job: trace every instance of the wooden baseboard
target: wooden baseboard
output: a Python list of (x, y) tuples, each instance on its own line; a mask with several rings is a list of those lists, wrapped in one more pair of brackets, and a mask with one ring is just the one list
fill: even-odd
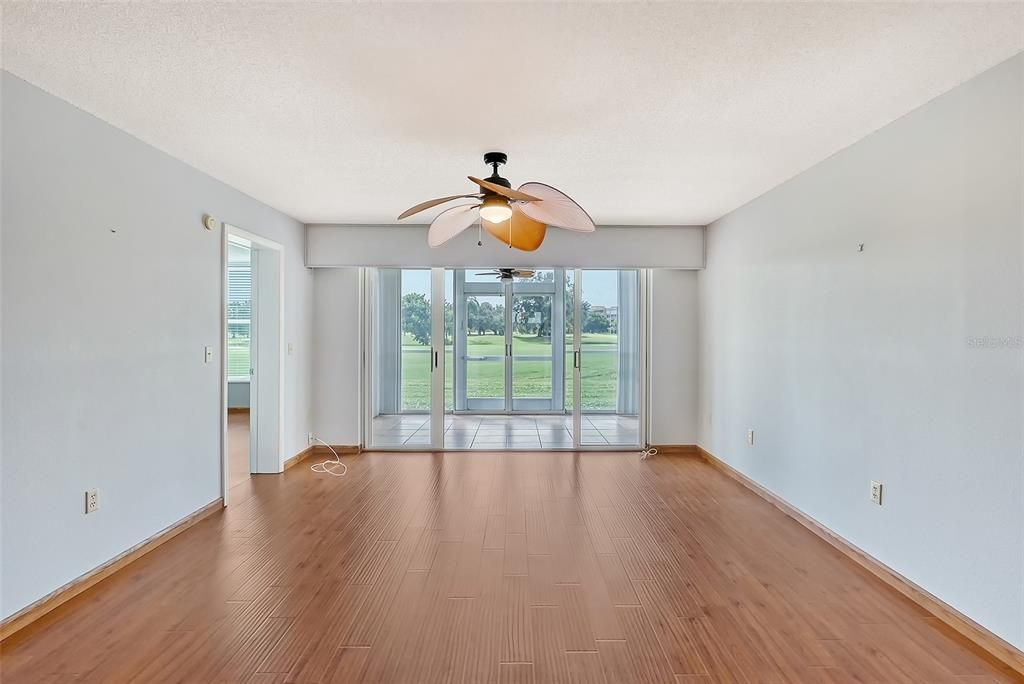
[(696, 456), (701, 454), (698, 446), (694, 444), (653, 444), (649, 446), (657, 450), (658, 455), (677, 455)]
[(2, 641), (134, 561), (157, 548), (182, 532), (195, 525), (223, 508), (223, 498), (218, 498), (186, 517), (105, 563), (54, 591), (0, 622), (0, 641)]
[(316, 447), (310, 446), (297, 454), (285, 460), (283, 464), (283, 470), (287, 470), (310, 457)]
[[(333, 455), (327, 446), (316, 444), (308, 447), (294, 456), (286, 460), (283, 465), (283, 470), (287, 470), (301, 462), (314, 457), (333, 458)], [(332, 445), (332, 448), (341, 456), (361, 454), (361, 447), (349, 445)]]
[(1018, 675), (1024, 677), (1024, 652), (1004, 640), (910, 580), (906, 578), (805, 513), (698, 445), (697, 451), (709, 464), (749, 489), (812, 532), (876, 577), (927, 611)]
[(250, 414), (250, 407), (228, 407), (227, 412), (230, 414)]

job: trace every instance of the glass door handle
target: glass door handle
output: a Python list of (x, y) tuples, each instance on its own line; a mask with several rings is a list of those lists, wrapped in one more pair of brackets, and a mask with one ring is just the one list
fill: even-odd
[(431, 349), (432, 357), (431, 372), (434, 372), (435, 369), (438, 368), (439, 360), (439, 352)]
[(581, 350), (574, 350), (573, 355), (573, 366), (577, 369), (581, 368)]

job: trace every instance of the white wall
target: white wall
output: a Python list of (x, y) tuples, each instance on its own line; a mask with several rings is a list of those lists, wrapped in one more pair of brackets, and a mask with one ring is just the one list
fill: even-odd
[[(302, 225), (17, 78), (3, 72), (2, 369), (2, 577), (0, 581), (0, 614), (8, 615), (138, 543), (220, 496), (221, 363), (203, 364), (203, 345), (220, 346), (221, 234), (201, 228), (204, 213), (284, 244), (286, 251), (286, 337), (294, 352), (286, 359), (285, 402), (286, 457), (304, 449), (310, 421), (310, 351), (312, 274), (304, 268), (304, 237)], [(95, 487), (101, 491), (101, 511), (84, 516), (84, 490)]]
[(360, 268), (334, 268), (314, 270), (314, 319), (313, 352), (314, 363), (313, 394), (314, 400), (313, 429), (317, 437), (330, 444), (341, 445), (360, 445), (360, 369), (361, 365), (360, 322)]
[(650, 392), (649, 411), (651, 415), (649, 442), (653, 444), (696, 444), (698, 439), (698, 271), (653, 269), (650, 284)]
[[(701, 313), (701, 445), (883, 562), (1017, 646), (1024, 647), (1024, 327), (1024, 57), (1018, 56), (935, 100), (713, 224), (708, 231), (708, 266), (699, 277)], [(869, 502), (869, 481), (885, 482), (884, 507)], [(746, 429), (754, 428), (756, 447), (746, 445)]]
[(250, 383), (247, 381), (228, 382), (228, 393), (227, 400), (229, 408), (248, 408), (250, 405)]

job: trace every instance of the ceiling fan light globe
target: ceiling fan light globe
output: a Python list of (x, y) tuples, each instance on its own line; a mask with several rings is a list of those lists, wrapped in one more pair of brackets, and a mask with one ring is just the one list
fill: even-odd
[(493, 223), (503, 223), (509, 220), (511, 216), (511, 209), (498, 207), (491, 207), (493, 208), (482, 209), (480, 213), (484, 220)]
[(507, 201), (500, 197), (492, 196), (485, 199), (480, 209), (480, 214), (483, 219), (491, 223), (502, 223), (509, 220), (512, 214), (512, 210)]

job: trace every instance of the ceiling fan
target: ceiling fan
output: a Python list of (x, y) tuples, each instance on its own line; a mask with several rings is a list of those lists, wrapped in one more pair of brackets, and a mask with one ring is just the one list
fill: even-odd
[(481, 228), (508, 246), (525, 251), (535, 251), (544, 240), (548, 225), (579, 232), (591, 232), (596, 229), (593, 220), (575, 201), (560, 191), (544, 183), (528, 182), (513, 190), (509, 181), (498, 174), (498, 167), (507, 162), (507, 154), (500, 152), (489, 152), (484, 155), (484, 163), (493, 167), (493, 173), (486, 179), (467, 177), (481, 190), (476, 193), (449, 196), (426, 201), (412, 207), (398, 216), (400, 220), (435, 206), (457, 199), (472, 199), (476, 202), (454, 206), (440, 213), (432, 222), (428, 231), (428, 246), (438, 247), (467, 229), (479, 220)]
[(533, 270), (528, 270), (512, 268), (500, 268), (474, 274), (480, 276), (487, 276), (489, 275), (496, 276), (499, 281), (504, 282), (512, 282), (514, 278), (520, 278), (527, 279), (533, 277), (535, 273)]

